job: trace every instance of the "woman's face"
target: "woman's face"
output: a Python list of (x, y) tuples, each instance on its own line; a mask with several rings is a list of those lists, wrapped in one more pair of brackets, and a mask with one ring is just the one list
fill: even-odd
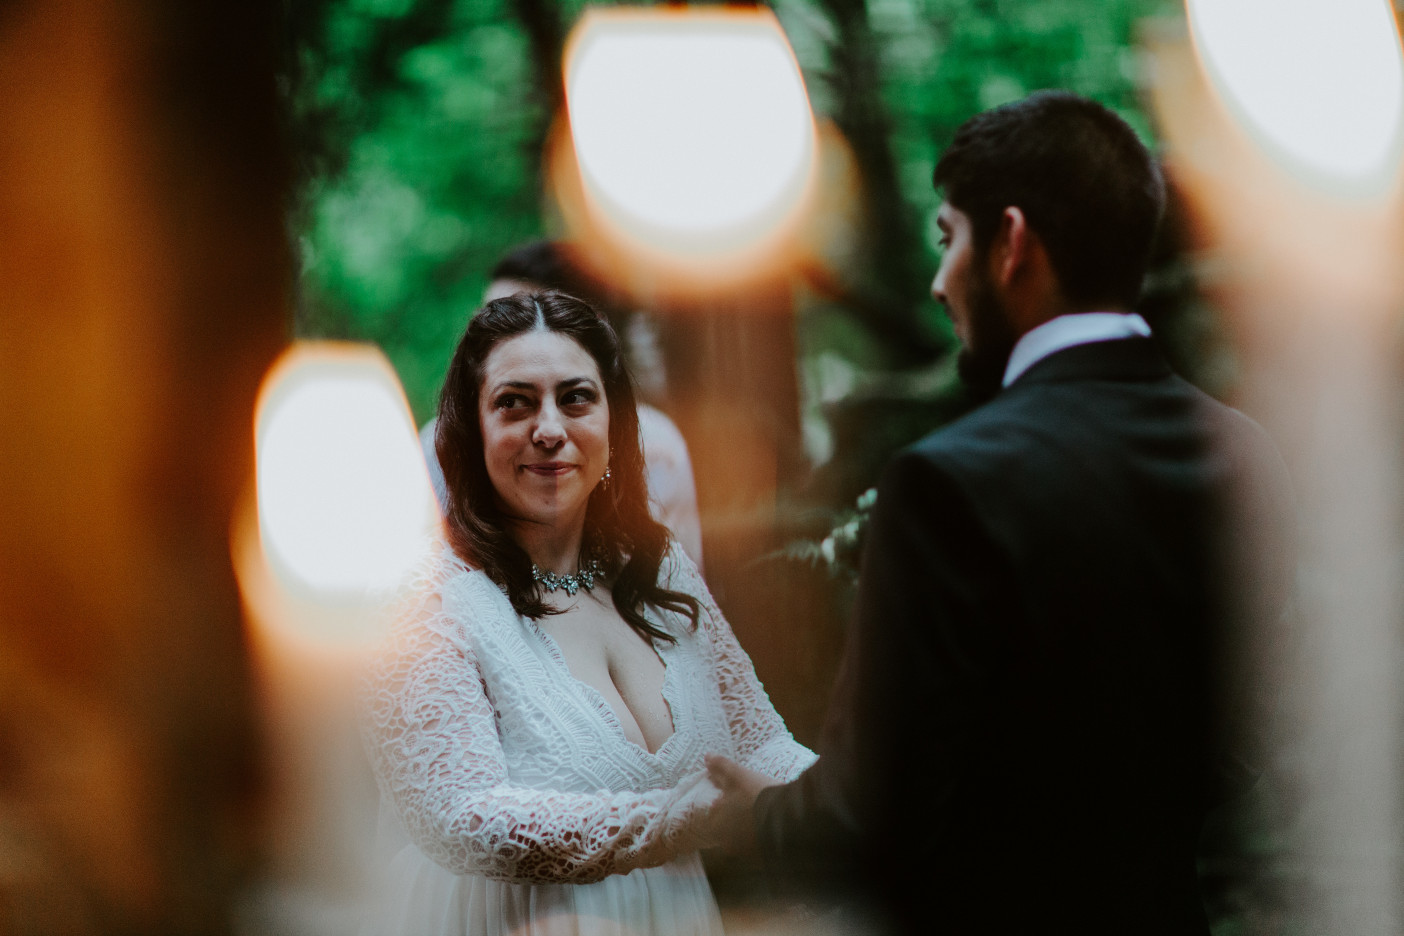
[(599, 369), (592, 356), (571, 337), (547, 330), (533, 330), (502, 341), (490, 351), (483, 365), (483, 381), (479, 398), (479, 415), (487, 471), (503, 509), (510, 516), (554, 526), (583, 525), (588, 496), (602, 478), (609, 458), (609, 409)]

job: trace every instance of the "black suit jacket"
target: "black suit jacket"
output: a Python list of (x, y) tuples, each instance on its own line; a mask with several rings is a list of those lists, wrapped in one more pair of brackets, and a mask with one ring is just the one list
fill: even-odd
[[(1195, 845), (1205, 808), (1222, 790), (1223, 768), (1231, 763), (1217, 705), (1215, 664), (1229, 615), (1224, 586), (1225, 498), (1231, 491), (1255, 493), (1250, 513), (1280, 531), (1291, 513), (1280, 459), (1257, 425), (1173, 376), (1151, 339), (1128, 339), (1076, 346), (1043, 359), (992, 401), (899, 454), (885, 472), (867, 534), (856, 615), (818, 763), (793, 783), (764, 792), (756, 805), (756, 830), (768, 868), (864, 902), (898, 931), (949, 933), (1208, 933), (1195, 870)], [(1291, 562), (1282, 554), (1253, 575), (1254, 613), (1277, 614), (1284, 603)]]

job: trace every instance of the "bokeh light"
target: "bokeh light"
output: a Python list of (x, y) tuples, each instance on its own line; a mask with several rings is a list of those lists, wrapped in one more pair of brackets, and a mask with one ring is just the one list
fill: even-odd
[(397, 380), (383, 354), (369, 347), (309, 343), (292, 349), (269, 374), (261, 396), (256, 423), (258, 527), (268, 564), (286, 589), (329, 602), (363, 600), (395, 589), (421, 554), (438, 519), (410, 413)]
[(1401, 140), (1401, 117), (1404, 113), (1404, 66), (1394, 14), (1387, 0), (1186, 0), (1196, 50), (1223, 101), (1262, 146), (1290, 168), (1331, 190), (1345, 194), (1373, 192), (1393, 181)]
[(583, 17), (569, 44), (565, 66), (570, 127), (582, 185), (591, 205), (613, 229), (654, 250), (694, 258), (713, 258), (744, 253), (769, 239), (799, 211), (812, 185), (816, 150), (815, 127), (798, 64), (774, 14), (762, 9), (678, 9), (592, 10)]

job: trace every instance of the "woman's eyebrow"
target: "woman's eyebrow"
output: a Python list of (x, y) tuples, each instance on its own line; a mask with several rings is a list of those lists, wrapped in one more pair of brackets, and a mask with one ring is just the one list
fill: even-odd
[(534, 391), (538, 389), (536, 384), (526, 381), (501, 381), (492, 386), (492, 393), (496, 393), (505, 389), (524, 390)]

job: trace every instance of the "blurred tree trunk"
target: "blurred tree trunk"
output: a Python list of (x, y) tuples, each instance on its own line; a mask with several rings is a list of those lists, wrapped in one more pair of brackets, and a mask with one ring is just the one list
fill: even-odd
[[(834, 25), (835, 38), (830, 47), (830, 69), (826, 77), (836, 101), (834, 120), (851, 147), (864, 187), (863, 259), (857, 281), (846, 290), (848, 297), (839, 296), (881, 340), (895, 366), (928, 363), (945, 348), (917, 317), (932, 271), (924, 269), (920, 246), (921, 228), (910, 205), (902, 197), (891, 143), (892, 121), (882, 91), (880, 44), (870, 24), (865, 0), (816, 0)], [(833, 284), (814, 283), (821, 291), (834, 292)]]
[(796, 563), (760, 561), (796, 536), (792, 506), (808, 470), (800, 433), (794, 319), (788, 282), (754, 284), (745, 294), (664, 310), (662, 334), (669, 378), (670, 411), (688, 442), (696, 478), (707, 581), (755, 665), (776, 706), (798, 737), (813, 744), (823, 717), (841, 628), (832, 614), (835, 604), (821, 573)]
[(284, 177), (273, 85), (276, 3), (155, 0), (119, 5), (70, 0), (30, 0), (0, 7), (0, 289), (5, 305), (0, 344), (0, 814), (0, 931), (11, 934), (227, 932), (229, 906), (252, 851), (249, 820), (258, 803), (258, 760), (238, 596), (230, 564), (228, 530), (233, 505), (252, 470), (251, 415), (259, 379), (284, 340), (289, 262), (283, 236)]
[(539, 110), (527, 140), (525, 156), (530, 167), (530, 177), (537, 180), (539, 191), (549, 190), (549, 182), (542, 177), (544, 149), (553, 120), (562, 113), (565, 99), (562, 62), (566, 30), (557, 0), (511, 0), (512, 11), (527, 37), (533, 65), (534, 94)]

